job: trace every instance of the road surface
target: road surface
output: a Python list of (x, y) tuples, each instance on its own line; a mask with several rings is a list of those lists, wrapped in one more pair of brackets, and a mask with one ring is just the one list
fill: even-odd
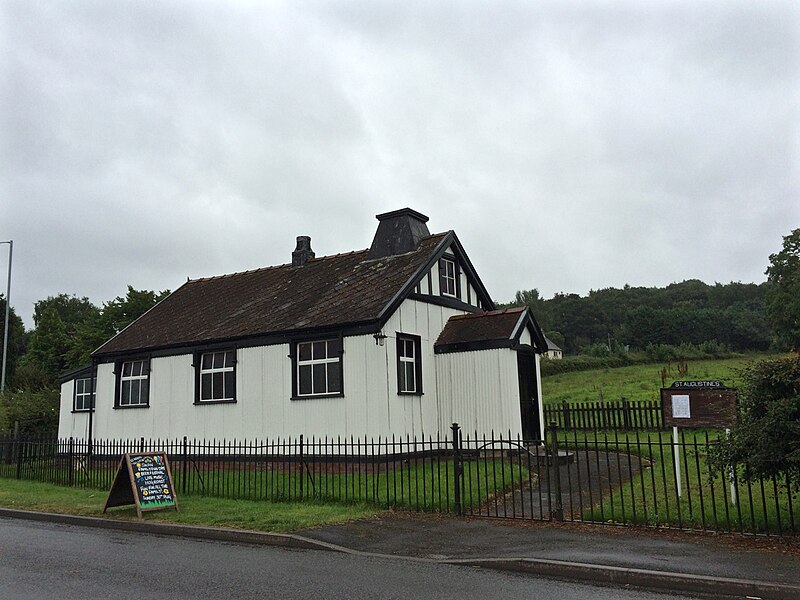
[(279, 598), (283, 600), (314, 598), (337, 599), (498, 598), (506, 600), (540, 598), (611, 600), (643, 599), (660, 600), (685, 597), (564, 582), (474, 568), (310, 550), (298, 550), (188, 539), (0, 518), (0, 597), (5, 600), (138, 599), (250, 599)]

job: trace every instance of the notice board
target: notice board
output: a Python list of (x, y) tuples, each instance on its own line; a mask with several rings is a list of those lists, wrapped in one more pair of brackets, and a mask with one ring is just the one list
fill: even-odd
[(108, 508), (135, 504), (139, 518), (142, 519), (142, 512), (172, 508), (178, 511), (178, 502), (174, 490), (174, 486), (166, 453), (160, 452), (126, 453), (121, 460), (104, 508), (104, 513)]
[(737, 391), (733, 388), (728, 388), (715, 381), (716, 385), (707, 385), (713, 382), (675, 382), (671, 388), (661, 388), (661, 398), (663, 422), (665, 426), (674, 426), (694, 428), (710, 428), (733, 427), (737, 419), (736, 403), (737, 399)]

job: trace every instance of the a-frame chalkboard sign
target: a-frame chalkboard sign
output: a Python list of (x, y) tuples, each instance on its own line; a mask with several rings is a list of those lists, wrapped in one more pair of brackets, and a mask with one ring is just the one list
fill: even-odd
[(125, 506), (132, 504), (136, 504), (137, 514), (141, 520), (143, 511), (151, 511), (174, 507), (177, 512), (178, 503), (166, 454), (162, 452), (143, 452), (141, 453), (127, 453), (122, 458), (105, 504), (103, 512), (112, 507)]

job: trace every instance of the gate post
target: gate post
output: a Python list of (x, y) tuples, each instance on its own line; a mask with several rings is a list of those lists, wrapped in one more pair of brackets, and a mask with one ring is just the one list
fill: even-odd
[(631, 409), (629, 400), (623, 399), (622, 403), (623, 407), (623, 425), (625, 430), (629, 430), (633, 429), (632, 424), (631, 413)]
[(549, 425), (550, 433), (550, 459), (553, 471), (553, 475), (551, 481), (555, 490), (555, 496), (553, 488), (549, 491), (551, 500), (550, 513), (551, 519), (563, 522), (564, 518), (560, 473), (558, 432), (559, 426), (554, 420)]
[(74, 437), (69, 437), (68, 453), (69, 485), (71, 488), (74, 484), (74, 473), (76, 465), (74, 463)]
[(16, 475), (16, 479), (20, 480), (22, 475), (23, 453), (25, 449), (24, 443), (21, 438), (17, 438), (15, 441), (17, 456)]
[(187, 436), (184, 435), (182, 445), (182, 495), (186, 496), (188, 473), (188, 441)]
[(302, 501), (304, 497), (304, 435), (300, 433), (299, 442), (299, 465), (300, 473), (299, 484), (300, 500)]
[(460, 427), (456, 422), (451, 425), (453, 437), (453, 456), (454, 478), (454, 508), (457, 515), (461, 516), (463, 513), (461, 499), (461, 486), (462, 464), (461, 450)]

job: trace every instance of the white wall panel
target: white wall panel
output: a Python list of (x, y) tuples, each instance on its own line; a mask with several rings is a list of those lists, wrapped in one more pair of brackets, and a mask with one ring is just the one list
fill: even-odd
[[(413, 300), (405, 300), (384, 327), (383, 331), (386, 335), (388, 372), (387, 380), (389, 384), (388, 402), (390, 407), (390, 433), (421, 437), (434, 436), (439, 432), (443, 434), (438, 417), (438, 404), (437, 367), (433, 347), (447, 320), (453, 316), (465, 314), (464, 311)], [(397, 394), (397, 366), (396, 339), (397, 333), (413, 334), (421, 337), (423, 384), (423, 396), (402, 395)]]
[[(237, 403), (194, 405), (195, 374), (192, 354), (151, 359), (149, 408), (113, 409), (115, 381), (112, 364), (99, 364), (97, 406), (94, 418), (94, 438), (182, 438), (243, 440), (298, 436), (390, 436), (434, 436), (447, 433), (453, 420), (475, 428), (520, 428), (515, 355), (511, 351), (434, 355), (433, 346), (448, 319), (465, 312), (414, 300), (405, 300), (386, 324), (384, 346), (378, 345), (371, 334), (344, 338), (344, 397), (292, 400), (292, 367), (288, 344), (238, 349), (237, 354)], [(423, 386), (422, 396), (397, 394), (396, 333), (414, 334), (421, 338)], [(85, 437), (84, 415), (71, 413), (72, 381), (62, 386), (59, 436)]]
[(494, 349), (478, 351), (441, 354), (436, 356), (438, 376), (439, 412), (440, 429), (447, 427), (453, 422), (458, 422), (466, 434), (471, 435), (475, 432), (489, 436), (493, 430), (496, 436), (502, 433), (504, 437), (510, 432), (513, 437), (521, 433), (521, 417), (520, 412), (516, 353), (509, 349)]
[(61, 439), (66, 439), (70, 437), (85, 439), (88, 435), (88, 430), (89, 412), (73, 412), (74, 400), (74, 380), (70, 380), (62, 384), (60, 388), (59, 420), (58, 431), (58, 437)]

